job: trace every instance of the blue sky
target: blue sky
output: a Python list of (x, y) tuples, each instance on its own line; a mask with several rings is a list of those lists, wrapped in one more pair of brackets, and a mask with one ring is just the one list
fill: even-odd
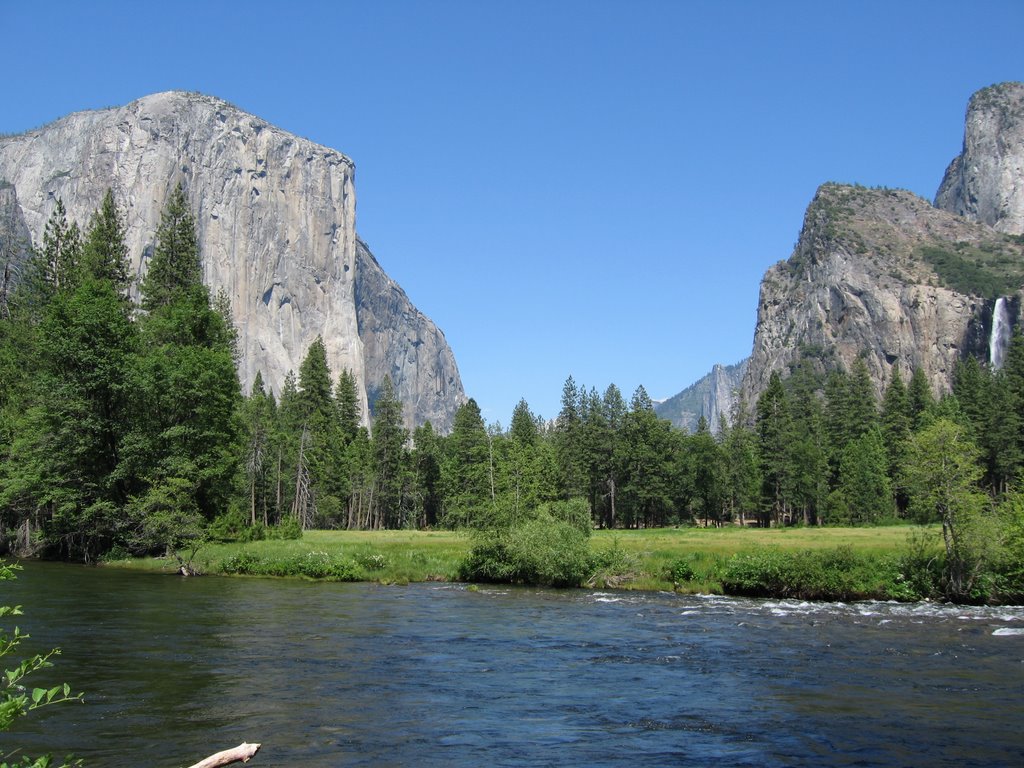
[(1024, 79), (1024, 3), (1015, 1), (942, 2), (795, 2), (540, 1), (330, 2), (18, 3), (0, 0), (6, 74), (0, 83), (0, 132), (22, 131), (76, 110), (123, 104), (149, 93), (171, 89), (196, 90), (219, 96), (284, 128), (348, 154), (357, 164), (357, 228), (387, 271), (443, 330), (455, 353), (467, 393), (479, 402), (487, 420), (507, 423), (520, 396), (544, 417), (556, 416), (565, 377), (601, 391), (613, 381), (628, 396), (641, 383), (655, 399), (672, 396), (719, 363), (735, 363), (751, 352), (760, 277), (771, 264), (789, 256), (816, 186), (829, 180), (901, 187), (932, 199), (948, 163), (961, 147), (965, 104), (973, 91), (995, 82)]

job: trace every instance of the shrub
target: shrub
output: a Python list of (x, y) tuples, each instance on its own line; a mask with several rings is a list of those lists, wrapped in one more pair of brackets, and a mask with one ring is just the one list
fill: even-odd
[(855, 553), (848, 546), (829, 550), (788, 552), (767, 549), (733, 556), (726, 564), (722, 579), (723, 588), (727, 593), (747, 596), (789, 598), (820, 600), (842, 600), (890, 597), (890, 585), (896, 581), (895, 562)]
[(361, 553), (355, 556), (356, 563), (367, 571), (372, 571), (381, 570), (388, 566), (387, 560), (383, 555), (376, 553)]
[(227, 574), (273, 576), (300, 576), (308, 578), (336, 581), (359, 581), (358, 569), (352, 561), (323, 552), (313, 551), (289, 556), (273, 557), (262, 557), (252, 552), (241, 552), (228, 558), (221, 563), (219, 570)]
[(940, 595), (943, 569), (943, 554), (935, 536), (922, 528), (914, 528), (907, 536), (906, 544), (893, 563), (895, 574), (887, 596), (893, 599), (909, 601), (931, 598)]
[(292, 540), (297, 540), (301, 538), (303, 533), (301, 526), (297, 518), (289, 516), (282, 519), (276, 526), (266, 529), (266, 539)]
[(207, 527), (207, 536), (210, 540), (222, 543), (236, 541), (251, 541), (263, 538), (264, 526), (251, 527), (240, 509), (233, 509), (216, 517)]
[(595, 564), (587, 545), (587, 536), (577, 527), (567, 522), (543, 516), (513, 528), (493, 530), (480, 534), (468, 557), (460, 564), (459, 578), (468, 581), (513, 583), (560, 587), (573, 587), (582, 585), (594, 572)]

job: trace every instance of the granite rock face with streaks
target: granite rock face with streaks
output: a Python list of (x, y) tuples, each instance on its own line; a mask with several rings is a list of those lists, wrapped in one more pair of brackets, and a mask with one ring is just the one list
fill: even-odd
[(936, 206), (974, 221), (986, 223), (999, 231), (1014, 234), (1024, 234), (1024, 83), (1009, 82), (983, 89), (972, 96), (967, 109), (962, 153), (952, 161), (946, 172), (935, 199)]
[(820, 187), (808, 210), (794, 255), (769, 269), (762, 281), (752, 357), (744, 379), (743, 393), (752, 404), (766, 387), (772, 371), (785, 375), (801, 357), (815, 359), (823, 371), (837, 366), (849, 370), (857, 357), (863, 356), (880, 395), (898, 365), (905, 382), (914, 368), (922, 368), (935, 393), (948, 392), (957, 362), (970, 353), (986, 361), (994, 298), (973, 290), (953, 287), (924, 255), (930, 251), (944, 254), (980, 253), (1024, 261), (1024, 249), (1014, 239), (987, 226), (938, 209), (910, 192), (827, 184)]
[[(369, 392), (379, 389), (384, 372), (392, 376), (410, 426), (429, 420), (445, 431), (464, 396), (455, 360), (441, 332), (398, 291), (392, 312), (382, 314), (372, 290), (394, 286), (375, 260), (356, 257), (354, 165), (345, 155), (286, 132), (219, 99), (192, 93), (168, 92), (145, 97), (123, 107), (72, 114), (42, 128), (0, 140), (0, 186), (14, 191), (19, 216), (37, 243), (58, 197), (83, 228), (109, 186), (125, 218), (129, 252), (135, 274), (144, 275), (165, 199), (176, 184), (182, 183), (196, 217), (205, 284), (228, 295), (240, 339), (239, 374), (246, 392), (258, 371), (276, 392), (288, 370), (297, 371), (312, 341), (322, 335), (334, 375), (347, 368), (355, 375), (365, 415)], [(375, 327), (371, 345), (364, 344), (364, 327)], [(410, 322), (410, 327), (382, 329), (386, 322)], [(399, 349), (388, 344), (408, 342)]]

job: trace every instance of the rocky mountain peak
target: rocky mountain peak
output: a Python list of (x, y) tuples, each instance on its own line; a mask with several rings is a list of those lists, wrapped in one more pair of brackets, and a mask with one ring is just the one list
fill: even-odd
[(952, 161), (945, 174), (935, 199), (935, 206), (975, 221), (983, 222), (1002, 232), (1024, 235), (1024, 82), (1007, 82), (983, 89), (972, 95), (967, 110), (962, 153)]
[(743, 393), (751, 403), (763, 391), (773, 370), (785, 373), (801, 358), (813, 358), (822, 370), (839, 366), (849, 370), (856, 357), (864, 356), (879, 393), (891, 377), (892, 367), (899, 365), (904, 376), (921, 366), (936, 392), (947, 391), (956, 363), (967, 353), (987, 358), (989, 328), (996, 296), (1013, 294), (1024, 282), (1024, 249), (1018, 239), (939, 209), (908, 191), (824, 184), (808, 207), (799, 241), (791, 257), (768, 270), (762, 282), (752, 358), (744, 380)]

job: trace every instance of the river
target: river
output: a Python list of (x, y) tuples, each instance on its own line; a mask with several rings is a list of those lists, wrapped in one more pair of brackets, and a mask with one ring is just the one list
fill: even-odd
[(403, 587), (207, 577), (190, 579), (57, 564), (28, 563), (17, 581), (0, 583), (3, 604), (21, 603), (32, 649), (62, 646), (55, 668), (36, 675), (33, 683), (66, 681), (85, 693), (85, 704), (66, 704), (35, 713), (0, 738), (0, 756), (19, 746), (29, 754), (74, 752), (88, 767), (182, 766), (246, 740), (264, 743), (251, 766), (466, 766), (1024, 766), (1024, 607), (980, 608), (882, 603), (826, 604), (633, 593), (482, 587), (476, 591), (459, 584), (420, 584)]

